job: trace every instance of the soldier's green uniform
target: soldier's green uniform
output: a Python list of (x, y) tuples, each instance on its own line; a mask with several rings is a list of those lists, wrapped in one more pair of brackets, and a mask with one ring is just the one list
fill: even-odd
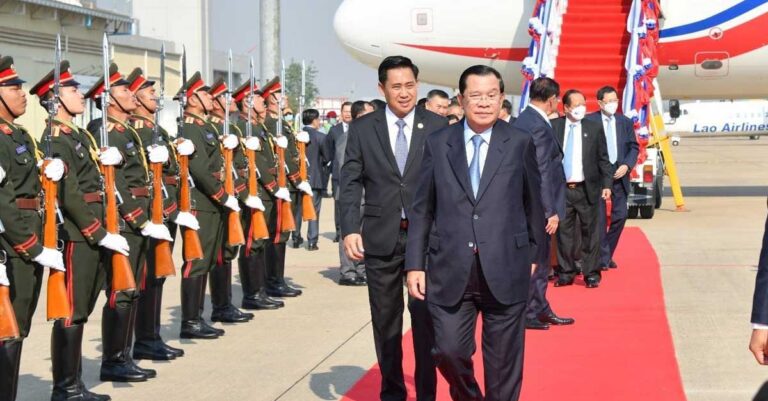
[[(134, 359), (169, 360), (184, 355), (184, 351), (170, 346), (164, 342), (160, 334), (160, 320), (162, 308), (162, 297), (165, 277), (156, 278), (156, 265), (155, 248), (159, 240), (149, 237), (147, 246), (146, 269), (145, 277), (142, 282), (135, 327), (135, 341), (133, 351)], [(153, 118), (138, 114), (134, 114), (130, 119), (130, 126), (135, 130), (144, 146), (161, 146), (167, 149), (169, 157), (167, 162), (163, 164), (161, 181), (164, 189), (164, 198), (162, 204), (164, 223), (168, 229), (172, 238), (175, 238), (176, 229), (175, 218), (178, 214), (177, 196), (178, 192), (178, 177), (179, 169), (174, 145), (166, 130), (160, 126), (156, 126)], [(135, 93), (144, 90), (150, 90), (155, 82), (146, 79), (141, 68), (135, 68), (128, 78), (129, 88)], [(150, 198), (154, 200), (155, 193), (151, 191)], [(150, 206), (150, 218), (153, 211)], [(138, 97), (141, 106), (145, 107)]]

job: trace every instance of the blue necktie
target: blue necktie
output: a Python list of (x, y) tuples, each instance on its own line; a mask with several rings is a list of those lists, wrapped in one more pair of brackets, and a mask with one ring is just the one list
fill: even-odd
[(610, 116), (605, 119), (606, 123), (606, 131), (605, 129), (607, 148), (610, 162), (613, 164), (617, 161), (617, 145), (616, 136), (614, 132), (612, 124), (613, 116)]
[(406, 123), (403, 119), (398, 119), (396, 122), (398, 129), (395, 146), (395, 156), (398, 167), (401, 174), (403, 174), (408, 154), (408, 145), (404, 130)]
[(478, 190), (481, 176), (480, 165), (480, 148), (482, 143), (484, 143), (484, 140), (481, 135), (477, 134), (473, 135), (472, 140), (474, 147), (474, 152), (469, 168), (469, 172), (473, 193), (476, 198)]
[(573, 163), (575, 155), (574, 132), (576, 124), (570, 124), (568, 133), (565, 142), (567, 146), (563, 162), (566, 179), (572, 177), (573, 169)]

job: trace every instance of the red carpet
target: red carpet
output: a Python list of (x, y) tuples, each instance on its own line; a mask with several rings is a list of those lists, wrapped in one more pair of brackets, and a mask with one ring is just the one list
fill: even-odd
[[(680, 401), (685, 399), (666, 315), (658, 259), (652, 247), (640, 229), (627, 227), (622, 237), (615, 259), (620, 267), (603, 275), (603, 282), (600, 288), (587, 290), (580, 279), (575, 286), (560, 288), (549, 287), (548, 297), (556, 313), (576, 318), (576, 325), (568, 327), (554, 327), (546, 332), (527, 331), (523, 395), (521, 399), (527, 401)], [(345, 394), (344, 401), (377, 401), (380, 379), (378, 367), (374, 366)], [(415, 400), (412, 374), (414, 365), (410, 332), (404, 339), (404, 367), (410, 400)], [(438, 401), (450, 401), (446, 383), (441, 376), (438, 388)], [(475, 356), (476, 376), (482, 385), (482, 360), (478, 336), (478, 350)]]
[(598, 88), (609, 84), (618, 90), (620, 96), (627, 78), (623, 65), (630, 37), (626, 30), (626, 24), (631, 0), (569, 0), (567, 11), (563, 18), (562, 30), (555, 74), (555, 78), (561, 86), (561, 94), (570, 89), (578, 89), (584, 93), (588, 101), (587, 106), (589, 111), (594, 111), (599, 108), (595, 98)]

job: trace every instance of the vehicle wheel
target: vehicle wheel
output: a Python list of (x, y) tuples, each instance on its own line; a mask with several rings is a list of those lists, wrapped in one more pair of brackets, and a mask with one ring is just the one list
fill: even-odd
[(638, 217), (639, 207), (637, 206), (629, 206), (628, 209), (628, 218), (631, 219), (635, 219)]
[(655, 209), (659, 209), (660, 208), (662, 204), (663, 194), (663, 184), (661, 180), (659, 179), (654, 186), (655, 196)]
[(750, 138), (748, 139), (753, 140), (757, 140), (761, 137), (757, 135), (752, 135), (748, 137)]
[(640, 207), (639, 211), (642, 219), (652, 219), (655, 213), (655, 209), (653, 206), (649, 205), (645, 205), (641, 207)]
[(674, 146), (678, 146), (679, 145), (679, 141), (672, 141), (672, 145)]

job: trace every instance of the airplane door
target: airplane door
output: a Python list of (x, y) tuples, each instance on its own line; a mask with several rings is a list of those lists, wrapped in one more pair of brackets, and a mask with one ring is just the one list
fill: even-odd
[(714, 79), (728, 76), (729, 70), (729, 52), (716, 52), (708, 51), (706, 52), (698, 52), (695, 56), (695, 73), (696, 77), (708, 79)]
[(428, 33), (433, 31), (433, 14), (432, 9), (419, 8), (421, 9), (412, 9), (411, 14), (411, 28), (412, 32), (417, 33)]

